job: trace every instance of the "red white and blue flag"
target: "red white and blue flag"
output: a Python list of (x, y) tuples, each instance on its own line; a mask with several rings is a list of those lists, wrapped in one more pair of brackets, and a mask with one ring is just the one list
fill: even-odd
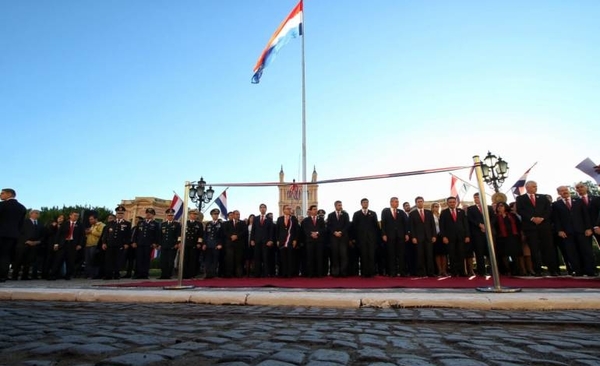
[(226, 220), (228, 216), (227, 205), (227, 197), (226, 193), (227, 189), (226, 188), (219, 196), (215, 201), (215, 204), (219, 207), (221, 216), (222, 216), (224, 220)]
[(170, 206), (170, 209), (174, 209), (175, 211), (174, 219), (176, 220), (180, 219), (183, 213), (183, 201), (175, 192)]
[(527, 180), (528, 175), (533, 167), (538, 163), (536, 162), (519, 178), (511, 188), (512, 193), (514, 198), (525, 193), (526, 189), (525, 188), (525, 184)]
[(293, 10), (279, 26), (272, 36), (259, 58), (253, 70), (254, 74), (251, 81), (255, 84), (259, 83), (264, 69), (272, 62), (281, 48), (287, 44), (290, 40), (303, 35), (303, 2), (300, 0)]
[(457, 176), (452, 175), (451, 178), (451, 192), (450, 196), (455, 197), (457, 201), (457, 205), (460, 204), (462, 198), (464, 198), (467, 192), (468, 188), (466, 184), (461, 180), (456, 177)]
[(155, 248), (154, 248), (151, 250), (150, 257), (151, 260), (160, 258), (160, 250)]

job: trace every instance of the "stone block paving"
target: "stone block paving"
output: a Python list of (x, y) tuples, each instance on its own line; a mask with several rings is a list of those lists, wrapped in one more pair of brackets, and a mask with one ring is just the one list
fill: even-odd
[(174, 365), (281, 366), (308, 365), (367, 365), (380, 366), (397, 365), (416, 366), (449, 365), (472, 366), (495, 365), (500, 366), (523, 365), (600, 365), (600, 315), (593, 311), (534, 312), (480, 311), (448, 309), (354, 309), (212, 306), (188, 304), (78, 303), (56, 302), (1, 302), (0, 311), (0, 365), (75, 366), (93, 365), (114, 366)]

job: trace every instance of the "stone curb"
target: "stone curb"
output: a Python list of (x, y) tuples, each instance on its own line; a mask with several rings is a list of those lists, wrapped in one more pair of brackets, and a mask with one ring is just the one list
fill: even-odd
[(39, 301), (157, 303), (188, 303), (222, 305), (283, 306), (346, 308), (372, 307), (379, 308), (395, 307), (400, 308), (454, 308), (480, 310), (593, 310), (600, 309), (600, 294), (596, 291), (570, 293), (564, 292), (476, 293), (417, 293), (403, 292), (381, 293), (357, 292), (350, 293), (334, 292), (296, 292), (233, 290), (229, 291), (193, 290), (138, 290), (35, 288), (2, 288), (0, 292), (0, 300), (9, 301)]

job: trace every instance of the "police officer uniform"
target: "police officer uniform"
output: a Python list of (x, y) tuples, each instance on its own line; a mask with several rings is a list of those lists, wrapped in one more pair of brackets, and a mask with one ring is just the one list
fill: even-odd
[(138, 224), (137, 234), (134, 243), (136, 247), (136, 279), (148, 279), (149, 273), (151, 249), (157, 247), (160, 240), (160, 224), (152, 218), (155, 214), (155, 210), (149, 207), (145, 212), (152, 215), (151, 219), (148, 217)]
[(210, 210), (211, 220), (207, 224), (204, 231), (204, 242), (203, 242), (205, 270), (206, 274), (205, 278), (214, 278), (217, 274), (217, 265), (218, 267), (220, 253), (222, 249), (223, 240), (222, 235), (222, 221), (217, 217), (221, 212), (217, 209)]
[[(188, 219), (186, 229), (184, 245), (185, 245), (183, 271), (183, 278), (187, 279), (195, 277), (198, 273), (199, 267), (199, 259), (203, 241), (204, 231), (202, 223), (198, 221)], [(199, 210), (190, 210), (188, 214), (197, 214)]]
[[(111, 222), (107, 223), (106, 227), (103, 233), (102, 242), (102, 248), (105, 252), (105, 263), (104, 279), (120, 279), (120, 274), (119, 273), (122, 255), (125, 247), (130, 244), (131, 232), (131, 223), (123, 219), (116, 219)], [(124, 207), (120, 205), (114, 210), (118, 213), (123, 213), (126, 211)]]
[(159, 248), (161, 252), (160, 257), (161, 275), (158, 279), (170, 279), (173, 273), (174, 265), (178, 244), (180, 242), (181, 234), (181, 224), (178, 222), (173, 220), (173, 215), (176, 213), (174, 209), (170, 208), (165, 211), (167, 217), (167, 221), (163, 221), (160, 226), (160, 235)]

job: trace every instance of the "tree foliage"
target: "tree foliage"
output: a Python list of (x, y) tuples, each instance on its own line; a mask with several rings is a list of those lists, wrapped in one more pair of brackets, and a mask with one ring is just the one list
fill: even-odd
[[(590, 180), (581, 183), (586, 186), (587, 186), (588, 190), (588, 194), (596, 196), (600, 196), (600, 187), (594, 182)], [(572, 197), (578, 196), (577, 195), (575, 188), (574, 187), (580, 182), (576, 182), (572, 186), (568, 186), (570, 192)]]
[(76, 205), (74, 206), (63, 206), (61, 209), (57, 206), (51, 207), (41, 207), (40, 212), (40, 221), (47, 224), (55, 220), (60, 215), (64, 215), (65, 219), (73, 212), (76, 212), (80, 214), (80, 220), (83, 220), (83, 216), (88, 217), (91, 212), (96, 213), (99, 220), (105, 222), (109, 214), (113, 211), (105, 207), (94, 207), (87, 205)]

